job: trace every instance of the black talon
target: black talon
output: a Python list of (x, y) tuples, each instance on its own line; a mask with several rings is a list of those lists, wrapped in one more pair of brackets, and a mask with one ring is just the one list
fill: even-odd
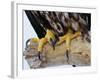
[(26, 45), (25, 49), (26, 51), (28, 47), (28, 43), (29, 43), (31, 39), (29, 39), (26, 41)]
[(55, 50), (55, 46), (56, 44), (59, 40), (58, 36), (56, 35), (55, 34), (55, 39), (50, 38), (50, 43), (53, 48), (53, 50)]
[(41, 56), (42, 58), (42, 56), (40, 51), (39, 50), (38, 55), (39, 60), (43, 61), (42, 60)]
[(46, 61), (45, 60), (45, 56), (43, 55), (42, 54), (39, 50), (37, 57), (38, 55), (38, 59), (42, 62)]
[(66, 51), (67, 63), (69, 60), (69, 51), (68, 50)]
[(54, 51), (55, 49), (56, 40), (52, 40), (52, 38), (50, 38), (51, 44), (53, 48)]

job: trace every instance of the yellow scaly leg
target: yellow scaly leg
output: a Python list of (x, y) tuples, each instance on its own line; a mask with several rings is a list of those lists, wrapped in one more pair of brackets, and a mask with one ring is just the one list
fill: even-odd
[(71, 39), (75, 39), (77, 37), (81, 36), (81, 32), (77, 31), (79, 32), (76, 32), (76, 33), (72, 35)]
[(47, 39), (45, 38), (43, 38), (39, 40), (38, 51), (41, 52), (42, 52), (43, 47), (46, 42), (47, 44)]
[(57, 41), (57, 45), (59, 45), (65, 41), (66, 37), (66, 35), (61, 37), (60, 36), (58, 43)]

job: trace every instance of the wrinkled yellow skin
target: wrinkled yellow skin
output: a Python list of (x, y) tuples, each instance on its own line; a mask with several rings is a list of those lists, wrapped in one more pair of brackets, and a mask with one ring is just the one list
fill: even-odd
[[(32, 38), (30, 42), (34, 42), (37, 43), (35, 42), (39, 43), (38, 47), (38, 51), (42, 52), (43, 47), (46, 43), (50, 43), (50, 39), (51, 37), (54, 41), (55, 37), (54, 33), (55, 34), (52, 30), (50, 30), (46, 29), (48, 30), (47, 31), (45, 37), (40, 39), (36, 38)], [(63, 36), (59, 37), (59, 41), (57, 43), (58, 45), (65, 41), (66, 43), (66, 49), (69, 50), (70, 50), (70, 48), (71, 40), (72, 40), (77, 37), (81, 35), (81, 32), (77, 32), (73, 34), (70, 28), (67, 33)], [(32, 45), (31, 47), (33, 47)]]
[[(39, 43), (38, 47), (38, 51), (42, 52), (43, 47), (47, 42), (50, 43), (50, 37), (53, 41), (55, 38), (55, 36), (53, 31), (48, 29), (47, 30), (45, 37), (40, 39), (36, 38), (32, 38), (30, 42), (38, 42)], [(31, 48), (33, 47), (32, 45)]]
[(71, 30), (69, 29), (67, 33), (63, 36), (59, 37), (60, 39), (58, 43), (57, 42), (58, 45), (64, 42), (66, 42), (66, 49), (69, 50), (70, 49), (71, 41), (72, 40), (77, 37), (81, 35), (81, 32), (77, 32), (73, 34)]
[(50, 37), (52, 40), (55, 40), (55, 34), (52, 30), (48, 30), (47, 28), (47, 32), (45, 36), (45, 37), (49, 43), (51, 43), (50, 41)]

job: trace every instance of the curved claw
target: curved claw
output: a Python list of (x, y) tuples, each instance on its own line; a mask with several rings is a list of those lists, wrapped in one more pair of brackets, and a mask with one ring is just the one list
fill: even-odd
[(38, 57), (41, 62), (42, 60), (42, 56), (40, 50), (38, 53)]
[(67, 61), (69, 64), (69, 51), (67, 49), (66, 52)]
[(53, 48), (54, 51), (55, 49), (55, 45), (57, 41), (55, 40), (51, 40), (51, 44)]
[(50, 39), (52, 47), (53, 47), (53, 50), (55, 50), (55, 46), (58, 40), (59, 39), (53, 39), (55, 40)]
[(46, 60), (45, 57), (45, 55), (44, 57), (40, 51), (38, 53), (38, 57), (40, 61), (45, 61)]
[(26, 44), (25, 51), (28, 47), (28, 43), (29, 43), (31, 39), (29, 39), (26, 41)]

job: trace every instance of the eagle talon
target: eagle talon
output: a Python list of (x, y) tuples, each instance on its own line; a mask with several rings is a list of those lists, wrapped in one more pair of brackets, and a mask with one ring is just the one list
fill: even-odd
[(38, 57), (41, 62), (42, 60), (42, 56), (40, 50), (38, 53)]
[(55, 49), (55, 45), (57, 41), (58, 40), (54, 40), (50, 42), (52, 43), (51, 44), (53, 48), (54, 51)]
[(44, 55), (39, 51), (38, 54), (38, 59), (43, 62), (47, 60), (46, 59)]
[(69, 52), (70, 51), (66, 50), (66, 54), (68, 65), (69, 63)]

